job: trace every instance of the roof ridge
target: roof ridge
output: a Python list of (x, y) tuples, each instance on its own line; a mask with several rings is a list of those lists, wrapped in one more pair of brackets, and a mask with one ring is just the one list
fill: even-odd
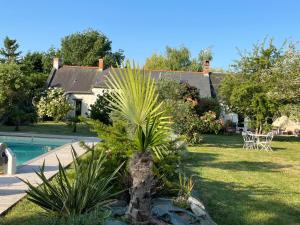
[[(153, 69), (155, 70), (145, 69), (141, 68), (140, 70), (150, 71), (151, 73), (151, 71), (156, 72), (170, 72), (185, 73), (193, 73), (200, 74), (204, 75), (204, 72), (202, 71), (198, 71), (200, 72), (196, 71), (191, 71), (175, 70), (163, 70)], [(121, 68), (111, 67), (108, 69), (127, 69), (125, 68)]]
[(70, 65), (64, 65), (61, 67), (71, 67), (84, 68), (91, 68), (96, 69), (97, 67), (97, 69), (100, 67), (96, 66), (84, 66)]

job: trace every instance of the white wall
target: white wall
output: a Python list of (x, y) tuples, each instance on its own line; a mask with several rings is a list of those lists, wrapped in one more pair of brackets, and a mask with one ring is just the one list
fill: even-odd
[[(69, 101), (73, 106), (75, 109), (75, 99), (83, 100), (82, 101), (81, 116), (85, 116), (88, 114), (89, 114), (90, 105), (94, 104), (96, 100), (98, 95), (103, 95), (103, 93), (108, 89), (98, 88), (93, 88), (92, 90), (92, 94), (82, 94), (76, 93), (68, 94), (68, 97)], [(75, 116), (75, 110), (74, 110), (68, 115), (71, 116)]]

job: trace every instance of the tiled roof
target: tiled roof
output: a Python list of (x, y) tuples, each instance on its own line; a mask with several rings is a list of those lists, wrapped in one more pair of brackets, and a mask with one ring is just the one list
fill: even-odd
[[(105, 80), (108, 75), (115, 70), (117, 74), (121, 74), (123, 69), (116, 69), (110, 68), (103, 71), (99, 70), (98, 67), (90, 67), (68, 66), (63, 66), (57, 70), (51, 72), (48, 81), (48, 86), (55, 87), (60, 87), (64, 88), (68, 92), (80, 92), (87, 93), (91, 92), (93, 87), (100, 87), (105, 88)], [(157, 79), (167, 77), (177, 80), (179, 82), (187, 82), (191, 85), (197, 87), (200, 91), (200, 95), (203, 97), (209, 97), (213, 95), (212, 91), (216, 82), (211, 82), (210, 76), (205, 75), (201, 72), (177, 71), (155, 70), (150, 71), (146, 71), (147, 74), (149, 72), (153, 78)]]

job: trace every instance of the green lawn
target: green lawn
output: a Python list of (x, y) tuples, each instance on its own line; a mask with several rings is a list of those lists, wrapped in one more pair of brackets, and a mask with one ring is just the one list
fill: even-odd
[[(77, 125), (77, 132), (75, 133), (73, 132), (73, 128), (72, 126), (62, 122), (41, 122), (43, 123), (39, 123), (31, 125), (24, 126), (20, 126), (20, 131), (17, 132), (23, 132), (27, 133), (28, 132), (44, 134), (65, 135), (69, 135), (88, 136), (96, 136), (96, 134), (91, 132), (88, 127), (84, 124), (81, 124), (83, 123)], [(0, 132), (15, 132), (14, 130), (15, 126), (6, 126), (2, 125), (1, 127), (0, 125)]]
[[(300, 139), (293, 138), (274, 141), (273, 146), (274, 152), (254, 151), (248, 151), (241, 148), (242, 140), (240, 136), (220, 136), (208, 135), (204, 137), (204, 144), (198, 147), (190, 147), (187, 161), (184, 165), (188, 173), (195, 174), (195, 193), (202, 199), (213, 219), (220, 225), (300, 225)], [(30, 202), (25, 198), (12, 209), (4, 218), (0, 219), (0, 224), (11, 225), (18, 224), (27, 225), (50, 224), (52, 217), (45, 217), (44, 211)]]
[(196, 182), (195, 191), (204, 202), (213, 219), (220, 225), (300, 225), (300, 138), (292, 138), (287, 141), (283, 139), (274, 141), (272, 145), (274, 150), (273, 152), (269, 152), (253, 150), (243, 150), (241, 147), (242, 140), (240, 136), (220, 136), (208, 135), (204, 137), (204, 144), (198, 147), (190, 147), (190, 156), (186, 164), (187, 171), (194, 174), (199, 175)]

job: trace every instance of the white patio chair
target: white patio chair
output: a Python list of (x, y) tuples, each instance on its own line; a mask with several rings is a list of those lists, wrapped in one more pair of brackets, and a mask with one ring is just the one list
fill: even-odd
[(242, 132), (242, 134), (244, 142), (243, 149), (254, 149), (255, 147), (255, 143), (254, 136), (250, 134), (252, 133), (246, 132)]
[(263, 140), (259, 139), (257, 140), (259, 140), (256, 144), (258, 149), (270, 151), (272, 151), (271, 144), (273, 137), (273, 132), (269, 132), (266, 136), (261, 139)]

